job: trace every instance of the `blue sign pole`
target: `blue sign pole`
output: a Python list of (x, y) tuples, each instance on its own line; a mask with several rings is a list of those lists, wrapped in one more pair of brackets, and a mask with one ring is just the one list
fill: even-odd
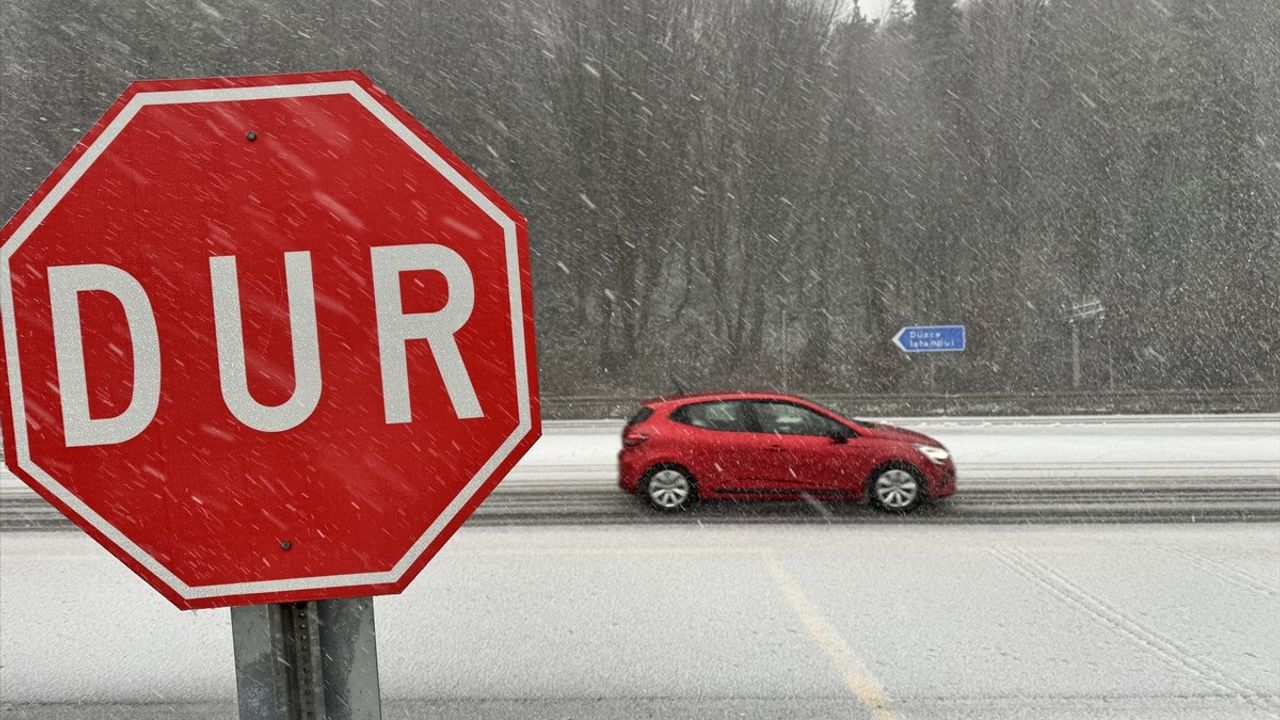
[(903, 351), (908, 353), (925, 352), (963, 352), (966, 348), (966, 328), (962, 325), (941, 325), (937, 326), (905, 326), (893, 337), (892, 342)]

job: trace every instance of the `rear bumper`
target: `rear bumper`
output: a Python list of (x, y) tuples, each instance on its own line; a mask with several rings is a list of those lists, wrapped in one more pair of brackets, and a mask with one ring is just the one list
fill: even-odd
[(618, 485), (621, 490), (629, 494), (635, 494), (638, 490), (640, 476), (644, 469), (641, 458), (637, 457), (638, 453), (624, 450), (618, 454)]

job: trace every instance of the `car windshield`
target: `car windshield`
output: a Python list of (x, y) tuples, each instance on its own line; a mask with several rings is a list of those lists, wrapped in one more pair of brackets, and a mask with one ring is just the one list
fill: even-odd
[(1280, 0), (0, 0), (0, 720), (556, 719), (1215, 720), (1280, 719)]

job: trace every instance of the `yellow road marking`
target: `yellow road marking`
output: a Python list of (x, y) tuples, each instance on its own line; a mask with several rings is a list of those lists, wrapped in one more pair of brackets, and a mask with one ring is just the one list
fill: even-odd
[(493, 547), (465, 548), (455, 545), (453, 555), (479, 557), (524, 556), (635, 557), (675, 555), (701, 557), (758, 557), (764, 562), (769, 573), (811, 636), (823, 650), (837, 670), (856, 700), (867, 709), (874, 720), (902, 720), (901, 716), (889, 707), (890, 703), (882, 687), (871, 675), (836, 629), (822, 617), (797, 583), (786, 571), (772, 547), (744, 546), (732, 548), (705, 546), (674, 545), (663, 547), (637, 547), (627, 548), (607, 547), (589, 548), (571, 547), (549, 548), (522, 547)]
[(842, 676), (847, 686), (857, 700), (868, 709), (875, 720), (901, 720), (901, 716), (890, 709), (888, 699), (883, 689), (867, 670), (835, 628), (823, 618), (796, 582), (785, 570), (773, 550), (769, 549), (760, 553), (769, 572), (811, 636), (823, 650)]

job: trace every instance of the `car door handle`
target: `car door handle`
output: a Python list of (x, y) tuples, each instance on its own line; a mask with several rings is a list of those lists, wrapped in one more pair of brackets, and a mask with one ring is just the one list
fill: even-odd
[(770, 445), (765, 448), (775, 452), (780, 452), (784, 450), (784, 447), (781, 445)]

